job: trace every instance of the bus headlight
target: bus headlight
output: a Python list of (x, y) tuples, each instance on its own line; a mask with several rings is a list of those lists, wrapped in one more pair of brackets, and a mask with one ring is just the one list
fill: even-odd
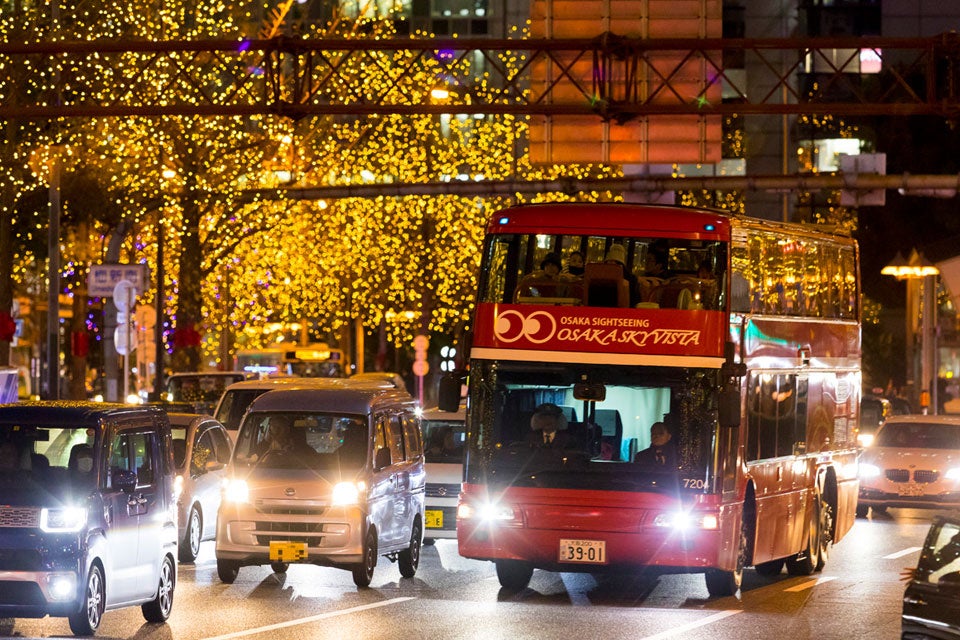
[(701, 513), (682, 511), (677, 511), (657, 514), (653, 522), (654, 526), (664, 528), (669, 528), (680, 531), (685, 531), (693, 529), (710, 530), (717, 530), (719, 526), (719, 521), (717, 515), (712, 513)]
[(40, 529), (45, 532), (68, 533), (80, 531), (85, 525), (87, 521), (87, 509), (78, 507), (66, 507), (62, 508), (45, 508), (41, 510), (40, 517)]
[(249, 487), (245, 480), (233, 478), (225, 481), (224, 490), (224, 499), (229, 502), (238, 503), (245, 503), (249, 501)]
[(331, 501), (333, 506), (349, 506), (359, 504), (362, 493), (365, 491), (365, 484), (361, 482), (356, 483), (352, 482), (340, 482), (333, 486)]
[(872, 479), (881, 475), (881, 471), (879, 467), (873, 464), (867, 463), (861, 463), (859, 469), (859, 477), (865, 479)]
[(518, 525), (523, 523), (518, 510), (512, 504), (498, 503), (470, 503), (466, 502), (458, 505), (457, 518), (466, 520), (477, 519), (488, 524)]

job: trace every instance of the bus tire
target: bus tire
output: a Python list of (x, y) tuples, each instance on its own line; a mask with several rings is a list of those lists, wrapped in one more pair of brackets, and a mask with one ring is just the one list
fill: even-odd
[(805, 576), (810, 575), (816, 570), (820, 560), (820, 552), (824, 533), (821, 528), (822, 524), (822, 514), (823, 509), (819, 497), (815, 497), (812, 512), (808, 518), (808, 527), (807, 544), (799, 553), (787, 559), (786, 563), (788, 574), (796, 576)]
[(782, 558), (761, 563), (755, 565), (755, 570), (758, 575), (765, 577), (775, 577), (781, 573), (785, 563), (785, 559)]
[(743, 571), (747, 561), (748, 541), (747, 526), (745, 522), (741, 528), (736, 565), (735, 569), (731, 571), (719, 569), (707, 569), (705, 573), (705, 580), (708, 592), (711, 597), (726, 597), (735, 595), (742, 585)]
[(503, 560), (499, 560), (495, 562), (498, 579), (502, 587), (509, 589), (518, 591), (526, 588), (532, 578), (533, 568), (530, 564), (521, 561)]

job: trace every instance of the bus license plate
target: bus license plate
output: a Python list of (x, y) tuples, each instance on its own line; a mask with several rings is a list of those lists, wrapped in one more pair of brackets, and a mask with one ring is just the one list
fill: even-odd
[(924, 495), (924, 489), (922, 485), (917, 483), (906, 483), (898, 485), (898, 492), (900, 496), (907, 497), (919, 497)]
[(438, 529), (443, 527), (443, 510), (425, 510), (425, 526), (429, 529)]
[(586, 563), (597, 564), (606, 563), (605, 546), (605, 541), (601, 540), (589, 540), (561, 539), (559, 545), (559, 561), (571, 563)]
[(307, 545), (303, 542), (277, 541), (270, 541), (269, 554), (269, 559), (272, 561), (291, 562), (307, 558)]

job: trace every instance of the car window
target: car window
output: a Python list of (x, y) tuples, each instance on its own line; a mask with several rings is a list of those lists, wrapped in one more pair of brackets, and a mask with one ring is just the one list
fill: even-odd
[(945, 449), (960, 449), (960, 425), (929, 423), (900, 423), (887, 421), (878, 434), (876, 444), (885, 447), (910, 448)]
[(191, 459), (191, 475), (201, 475), (207, 472), (206, 465), (209, 460), (216, 460), (215, 455), (215, 451), (210, 431), (204, 431), (198, 438), (193, 448)]
[(934, 525), (928, 536), (918, 565), (917, 578), (922, 581), (937, 583), (944, 575), (960, 572), (960, 525), (950, 522), (944, 522), (939, 527)]
[(420, 432), (419, 422), (415, 416), (411, 415), (403, 415), (402, 420), (405, 449), (408, 461), (418, 458), (423, 452), (422, 443)]
[(391, 415), (388, 421), (388, 434), (389, 440), (388, 444), (391, 451), (391, 461), (396, 462), (404, 460), (405, 455), (403, 441), (403, 431), (400, 422), (399, 415)]
[(214, 447), (216, 458), (218, 461), (225, 464), (229, 462), (231, 451), (231, 446), (230, 441), (224, 429), (220, 427), (213, 427), (208, 432), (211, 437)]
[(147, 486), (153, 484), (155, 464), (154, 455), (156, 435), (154, 432), (138, 432), (122, 431), (117, 433), (111, 445), (110, 460), (111, 473), (116, 470), (125, 470), (137, 472), (137, 486)]
[(245, 412), (254, 399), (269, 389), (258, 389), (230, 390), (225, 392), (214, 417), (228, 430), (235, 431), (239, 428)]
[(465, 440), (465, 425), (463, 420), (423, 419), (423, 428), (425, 447), (425, 458), (427, 462), (436, 463), (458, 463), (462, 461), (463, 447)]

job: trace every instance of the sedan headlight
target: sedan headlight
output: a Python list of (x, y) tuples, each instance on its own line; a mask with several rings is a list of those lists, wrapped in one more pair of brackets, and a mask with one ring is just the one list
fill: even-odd
[(249, 487), (245, 480), (233, 478), (225, 481), (223, 497), (226, 501), (236, 503), (245, 503), (249, 501)]
[(868, 463), (861, 463), (859, 469), (859, 476), (863, 479), (872, 479), (881, 476), (881, 469), (876, 465)]
[(78, 532), (86, 525), (87, 519), (87, 509), (78, 507), (65, 507), (63, 508), (45, 508), (41, 510), (40, 519), (40, 529), (45, 532), (52, 533), (61, 533)]
[(955, 467), (948, 469), (944, 475), (944, 479), (954, 481), (960, 480), (960, 467)]

